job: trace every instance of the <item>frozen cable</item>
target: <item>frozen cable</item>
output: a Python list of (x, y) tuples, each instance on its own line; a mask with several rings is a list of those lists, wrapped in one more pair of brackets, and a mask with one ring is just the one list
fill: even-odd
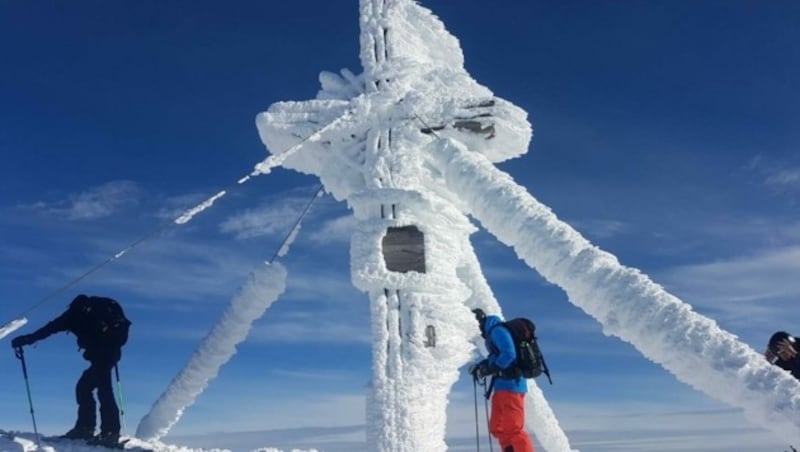
[[(222, 197), (230, 190), (236, 186), (247, 182), (256, 176), (269, 173), (272, 168), (281, 164), (287, 158), (299, 150), (306, 141), (319, 138), (323, 133), (349, 116), (349, 112), (346, 113), (332, 121), (322, 128), (306, 137), (285, 151), (276, 155), (272, 155), (255, 166), (256, 169), (243, 176), (203, 202), (185, 211), (178, 217), (156, 228), (151, 232), (136, 240), (124, 248), (64, 285), (48, 294), (34, 303), (6, 325), (0, 328), (2, 330), (21, 320), (29, 313), (53, 298), (61, 294), (95, 272), (121, 257), (133, 248), (157, 235), (174, 224), (184, 224), (188, 222), (197, 214), (212, 206), (214, 202)], [(314, 199), (320, 195), (323, 187), (320, 187), (295, 225), (295, 229), (302, 218), (306, 214)], [(269, 262), (273, 261), (293, 233), (294, 228), (285, 239), (275, 256)]]
[(314, 201), (323, 194), (323, 186), (320, 185), (299, 216), (292, 227), (271, 258), (268, 262), (270, 265), (280, 255), (289, 241), (294, 237), (299, 226), (304, 217), (305, 217)]

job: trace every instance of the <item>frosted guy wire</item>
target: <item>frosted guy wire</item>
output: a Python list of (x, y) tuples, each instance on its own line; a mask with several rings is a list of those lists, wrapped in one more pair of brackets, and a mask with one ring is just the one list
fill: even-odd
[(275, 302), (285, 289), (286, 271), (280, 263), (272, 264), (277, 257), (285, 255), (300, 229), (301, 223), (314, 201), (324, 193), (323, 187), (319, 186), (293, 226), (265, 267), (259, 267), (252, 272), (249, 279), (240, 289), (239, 294), (234, 297), (225, 313), (199, 346), (187, 363), (140, 423), (135, 436), (147, 439), (159, 439), (168, 433), (171, 428), (181, 417), (186, 408), (191, 405), (207, 386), (209, 381), (215, 378), (223, 365), (228, 362), (236, 351), (236, 346), (247, 338), (253, 322), (262, 316), (265, 311)]
[(225, 195), (227, 191), (223, 190), (202, 203), (187, 211), (175, 220), (173, 221), (177, 224), (184, 224), (191, 220), (196, 214), (201, 212), (212, 206), (215, 201)]
[(201, 343), (190, 359), (138, 425), (135, 437), (147, 440), (161, 439), (182, 416), (186, 408), (194, 403), (197, 397), (218, 374), (219, 370), (236, 352), (236, 346), (247, 338), (254, 321), (261, 317), (265, 311), (285, 290), (287, 273), (285, 268), (278, 263), (274, 265), (263, 264), (253, 270), (236, 295), (232, 298), (228, 307), (222, 316)]
[[(45, 296), (19, 315), (17, 319), (12, 320), (0, 329), (0, 340), (27, 322), (24, 316), (49, 300), (62, 293), (93, 273), (108, 264), (121, 257), (134, 247), (158, 234), (172, 224), (184, 224), (190, 221), (197, 214), (212, 206), (215, 201), (224, 196), (234, 184), (230, 185), (205, 201), (186, 211), (176, 219), (157, 228), (150, 233), (135, 241), (128, 246), (53, 292)], [(301, 148), (303, 143), (310, 139), (318, 139), (320, 135), (349, 116), (349, 111), (324, 127), (305, 138), (281, 154), (281, 158), (272, 158), (274, 155), (258, 164), (253, 172), (238, 179), (236, 184), (244, 184), (254, 176), (269, 173), (273, 167), (279, 165), (289, 156)], [(24, 322), (19, 324), (16, 322)]]
[(22, 318), (20, 319), (14, 320), (4, 327), (0, 328), (0, 339), (4, 338), (11, 333), (17, 330), (23, 326), (28, 322), (27, 318)]
[(299, 150), (306, 141), (315, 141), (319, 139), (321, 135), (351, 116), (351, 112), (347, 111), (340, 116), (326, 125), (326, 126), (313, 133), (282, 153), (272, 154), (261, 162), (256, 165), (250, 176), (256, 176), (270, 173), (272, 168), (279, 166), (290, 156)]

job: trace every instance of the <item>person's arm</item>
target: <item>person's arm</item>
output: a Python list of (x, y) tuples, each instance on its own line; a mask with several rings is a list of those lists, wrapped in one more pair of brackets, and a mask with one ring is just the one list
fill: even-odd
[(497, 354), (493, 354), (490, 358), (490, 364), (502, 370), (509, 368), (513, 364), (516, 359), (516, 352), (512, 337), (508, 329), (502, 326), (498, 326), (491, 330), (491, 339), (497, 350)]
[(37, 341), (56, 333), (68, 330), (70, 325), (69, 319), (70, 315), (69, 311), (63, 313), (58, 317), (49, 322), (44, 326), (31, 334)]
[(24, 345), (30, 345), (51, 335), (59, 332), (68, 330), (70, 325), (70, 319), (71, 315), (70, 311), (66, 311), (56, 318), (49, 322), (45, 325), (32, 333), (28, 335), (23, 335), (16, 338), (12, 341), (12, 347), (20, 347)]

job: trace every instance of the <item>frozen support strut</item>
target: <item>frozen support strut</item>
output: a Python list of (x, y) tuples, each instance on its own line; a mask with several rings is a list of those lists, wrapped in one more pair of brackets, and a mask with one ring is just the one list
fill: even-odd
[[(567, 224), (558, 219), (554, 213), (480, 154), (471, 152), (457, 142), (443, 139), (436, 142), (434, 151), (448, 188), (459, 196), (478, 220), (502, 242), (514, 249), (517, 255), (549, 281), (563, 288), (571, 302), (602, 323), (604, 332), (629, 342), (645, 356), (663, 366), (680, 380), (729, 405), (741, 408), (750, 420), (778, 434), (790, 443), (800, 443), (800, 383), (769, 363), (731, 334), (718, 327), (714, 321), (693, 311), (690, 306), (669, 293), (638, 270), (621, 265), (614, 256), (595, 247)], [(731, 360), (739, 364), (739, 368), (731, 372)], [(764, 394), (764, 387), (771, 388), (770, 394)]]

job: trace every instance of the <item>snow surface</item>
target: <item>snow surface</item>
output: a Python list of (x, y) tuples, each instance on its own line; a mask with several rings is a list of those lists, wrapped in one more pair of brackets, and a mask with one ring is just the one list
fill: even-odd
[[(45, 438), (32, 433), (14, 432), (7, 432), (0, 429), (0, 452), (97, 452), (101, 450), (115, 450), (88, 446), (82, 441), (65, 440), (56, 438)], [(144, 441), (136, 438), (122, 437), (127, 441), (123, 450), (134, 452), (145, 452), (151, 450), (162, 452), (227, 452), (227, 449), (196, 449), (166, 444), (156, 440)], [(253, 452), (321, 452), (316, 449), (280, 449), (268, 447), (253, 449)]]

